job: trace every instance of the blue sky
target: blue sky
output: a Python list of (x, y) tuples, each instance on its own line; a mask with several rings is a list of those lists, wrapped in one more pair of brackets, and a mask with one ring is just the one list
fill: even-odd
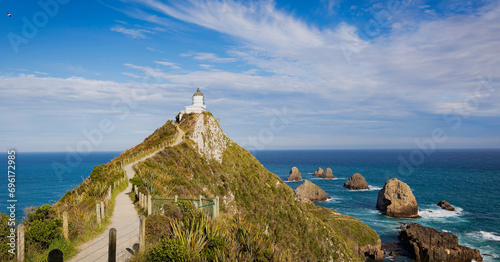
[(435, 147), (440, 148), (500, 148), (500, 5), (498, 1), (353, 1), (331, 0), (307, 1), (235, 1), (225, 0), (181, 1), (135, 0), (109, 1), (41, 0), (41, 1), (3, 1), (0, 19), (0, 47), (2, 58), (0, 65), (0, 143), (4, 149), (15, 148), (21, 151), (122, 150), (135, 145), (190, 103), (192, 93), (199, 87), (204, 94), (208, 110), (221, 120), (221, 125), (228, 136), (248, 149), (354, 149)]

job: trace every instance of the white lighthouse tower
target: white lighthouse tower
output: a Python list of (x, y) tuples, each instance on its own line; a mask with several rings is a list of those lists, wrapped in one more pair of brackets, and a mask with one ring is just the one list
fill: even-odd
[(185, 113), (189, 114), (190, 113), (201, 113), (206, 111), (205, 101), (204, 100), (204, 96), (198, 88), (196, 92), (193, 94), (192, 101), (192, 105), (184, 107), (186, 108)]

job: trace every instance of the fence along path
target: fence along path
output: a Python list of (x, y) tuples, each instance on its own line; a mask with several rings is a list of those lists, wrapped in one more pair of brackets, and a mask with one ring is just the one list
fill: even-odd
[[(132, 189), (132, 185), (129, 183), (128, 187), (116, 196), (114, 211), (111, 219), (111, 223), (104, 232), (94, 239), (83, 244), (79, 248), (79, 253), (69, 261), (71, 262), (90, 261), (108, 261), (108, 233), (111, 228), (117, 229), (117, 261), (126, 261), (131, 258), (134, 244), (139, 244), (139, 217), (132, 202), (128, 196)], [(132, 167), (139, 162), (143, 161), (154, 155), (162, 149), (160, 149), (142, 158), (123, 167), (129, 179), (134, 177), (135, 173)], [(179, 145), (184, 139), (184, 132), (177, 126), (178, 133), (176, 140), (171, 146)]]

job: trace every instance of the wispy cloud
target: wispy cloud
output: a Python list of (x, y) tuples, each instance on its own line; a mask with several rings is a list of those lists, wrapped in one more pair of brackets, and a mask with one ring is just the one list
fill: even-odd
[(181, 69), (181, 67), (180, 67), (175, 63), (164, 61), (154, 61), (154, 63), (161, 65), (167, 66), (173, 69)]
[(164, 51), (150, 47), (146, 47), (146, 49), (153, 52), (164, 53)]
[(219, 57), (215, 54), (213, 53), (209, 53), (199, 52), (198, 53), (190, 54), (186, 54), (183, 56), (193, 56), (194, 59), (203, 61), (207, 61), (215, 63), (228, 63), (237, 61), (237, 59), (233, 58), (228, 58), (230, 57), (224, 58)]
[(109, 30), (116, 32), (121, 33), (127, 36), (127, 37), (134, 38), (142, 39), (147, 38), (146, 35), (147, 34), (154, 34), (155, 32), (146, 29), (142, 29), (126, 28), (120, 25), (115, 25)]

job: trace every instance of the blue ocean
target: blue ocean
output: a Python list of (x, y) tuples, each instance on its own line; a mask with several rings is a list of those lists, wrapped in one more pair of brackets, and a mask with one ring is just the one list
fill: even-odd
[[(396, 242), (398, 222), (415, 222), (441, 230), (445, 230), (457, 235), (462, 245), (479, 249), (486, 261), (500, 261), (500, 192), (498, 188), (500, 184), (500, 150), (437, 150), (431, 153), (425, 153), (412, 150), (289, 150), (285, 151), (257, 151), (252, 153), (266, 168), (285, 181), (293, 165), (300, 169), (303, 178), (311, 181), (325, 190), (334, 199), (318, 204), (358, 218), (373, 228), (381, 237), (383, 242)], [(53, 203), (63, 196), (65, 192), (77, 186), (91, 173), (93, 166), (105, 163), (117, 156), (121, 152), (96, 152), (76, 159), (69, 157), (67, 153), (27, 153), (17, 152), (16, 157), (16, 180), (17, 218), (24, 216), (23, 209), (27, 207)], [(421, 219), (395, 219), (382, 216), (375, 208), (378, 193), (387, 179), (394, 177), (400, 179), (410, 186), (418, 202)], [(349, 191), (343, 188), (343, 184), (353, 173), (361, 173), (369, 183), (371, 190)], [(5, 179), (0, 179), (0, 208), (3, 213), (7, 213), (7, 172), (4, 171)], [(331, 168), (336, 178), (332, 180), (325, 180), (311, 175), (318, 167)], [(444, 211), (435, 204), (442, 200), (446, 200), (456, 207), (456, 211)], [(0, 156), (0, 168), (7, 171), (7, 154), (3, 152)], [(289, 186), (294, 189), (302, 182), (288, 182)], [(403, 258), (397, 258), (396, 261), (408, 261)]]
[[(445, 230), (458, 236), (460, 244), (480, 250), (485, 261), (500, 261), (500, 150), (438, 150), (431, 152), (408, 150), (302, 150), (298, 151), (262, 151), (252, 152), (257, 159), (269, 170), (285, 181), (292, 167), (296, 166), (302, 174), (303, 179), (308, 179), (326, 191), (334, 199), (317, 204), (334, 209), (343, 214), (354, 216), (370, 226), (379, 234), (383, 242), (396, 242), (399, 222), (415, 222), (441, 230)], [(418, 202), (420, 219), (398, 219), (382, 216), (375, 207), (379, 190), (384, 186), (386, 179), (396, 177), (409, 185)], [(343, 184), (353, 173), (360, 173), (365, 177), (371, 190), (351, 191), (343, 188)], [(311, 176), (318, 167), (331, 168), (336, 178), (332, 181)], [(446, 211), (435, 205), (442, 200), (446, 200), (456, 207), (456, 211)], [(303, 182), (286, 182), (293, 190)], [(396, 261), (408, 261), (403, 258), (397, 258)]]
[[(16, 216), (19, 219), (24, 216), (24, 209), (31, 206), (39, 206), (45, 204), (52, 204), (58, 201), (67, 191), (72, 189), (79, 185), (82, 181), (90, 175), (94, 166), (109, 162), (112, 159), (118, 156), (121, 152), (94, 152), (84, 156), (80, 155), (69, 154), (64, 152), (52, 153), (46, 153), (16, 152), (15, 157), (15, 167), (16, 177), (15, 186)], [(0, 209), (2, 213), (7, 213), (8, 199), (8, 187), (7, 174), (8, 158), (7, 152), (0, 154), (0, 169), (4, 171), (4, 179), (0, 179)]]

